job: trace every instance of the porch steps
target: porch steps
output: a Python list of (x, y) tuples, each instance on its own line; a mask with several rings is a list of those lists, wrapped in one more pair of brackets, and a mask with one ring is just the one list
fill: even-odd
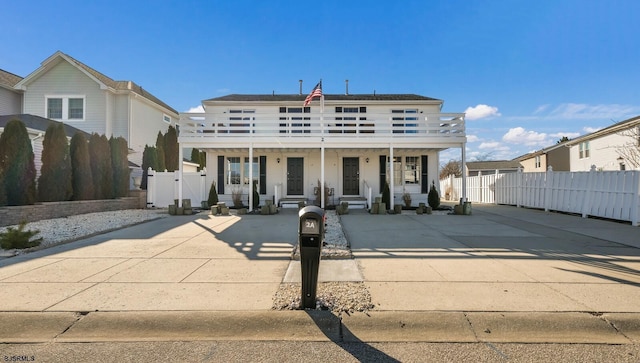
[(284, 198), (280, 200), (280, 207), (283, 208), (298, 208), (299, 202), (304, 202), (306, 206), (307, 200), (304, 198)]
[(348, 204), (349, 208), (356, 209), (366, 209), (367, 207), (367, 199), (362, 197), (342, 197), (338, 199), (340, 203), (345, 202), (349, 203)]

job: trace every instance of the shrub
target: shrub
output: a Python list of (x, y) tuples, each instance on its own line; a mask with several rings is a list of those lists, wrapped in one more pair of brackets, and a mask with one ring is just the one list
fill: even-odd
[(105, 135), (99, 135), (95, 133), (91, 135), (89, 142), (89, 152), (91, 163), (92, 176), (94, 183), (94, 199), (113, 199), (113, 174), (111, 158), (111, 153), (109, 143)]
[(113, 175), (113, 196), (117, 198), (120, 197), (126, 197), (128, 194), (130, 183), (129, 179), (130, 177), (130, 172), (128, 160), (128, 145), (126, 140), (122, 137), (115, 138), (112, 136), (109, 141), (111, 153), (111, 159)]
[(433, 180), (431, 185), (430, 190), (428, 194), (428, 205), (434, 209), (438, 208), (440, 204), (440, 197), (438, 192), (435, 186), (435, 182)]
[(215, 182), (214, 181), (211, 185), (208, 198), (208, 204), (209, 206), (213, 206), (217, 204), (219, 201), (216, 186)]
[(382, 195), (382, 202), (385, 203), (386, 208), (389, 208), (391, 204), (390, 203), (391, 198), (390, 193), (390, 187), (388, 181), (386, 181), (385, 184)]
[(0, 232), (0, 247), (7, 250), (12, 249), (21, 249), (39, 246), (43, 239), (42, 237), (32, 240), (30, 239), (38, 234), (39, 230), (24, 230), (26, 226), (26, 222), (23, 221), (19, 224), (18, 228), (8, 227), (6, 232)]
[(260, 198), (258, 190), (258, 184), (257, 180), (254, 180), (253, 183), (253, 205), (252, 203), (253, 209), (257, 209), (260, 203)]
[(157, 150), (156, 148), (151, 146), (145, 145), (145, 148), (143, 152), (142, 166), (143, 174), (142, 173), (141, 189), (145, 190), (147, 189), (148, 175), (148, 169), (150, 168), (154, 170), (158, 171)]
[(6, 205), (13, 206), (34, 204), (36, 196), (36, 172), (32, 147), (26, 128), (22, 121), (17, 119), (13, 119), (6, 124), (4, 131), (0, 136), (0, 170), (2, 170), (4, 186), (3, 190), (0, 190), (4, 195), (0, 200), (6, 200)]
[(155, 146), (156, 150), (157, 158), (157, 169), (155, 168), (153, 169), (162, 172), (166, 169), (165, 156), (165, 141), (164, 137), (160, 131), (159, 130), (157, 137)]
[(38, 180), (38, 200), (45, 202), (60, 201), (66, 201), (71, 199), (73, 193), (72, 184), (72, 166), (70, 156), (69, 146), (63, 124), (61, 123), (51, 123), (47, 129), (44, 137), (42, 155), (41, 175)]
[(95, 195), (91, 170), (91, 164), (89, 155), (88, 142), (83, 133), (76, 133), (72, 138), (70, 144), (70, 154), (72, 169), (72, 180), (73, 200), (88, 200), (93, 199)]
[(242, 196), (242, 190), (240, 189), (236, 189), (232, 191), (232, 201), (234, 205), (234, 207), (238, 208), (242, 208), (243, 207)]
[(177, 131), (173, 126), (169, 126), (168, 130), (164, 137), (164, 147), (166, 170), (169, 171), (173, 171), (178, 170), (179, 166), (179, 146), (177, 140)]
[(404, 192), (402, 196), (403, 200), (405, 204), (406, 208), (410, 208), (411, 207), (412, 201), (411, 194), (407, 192)]

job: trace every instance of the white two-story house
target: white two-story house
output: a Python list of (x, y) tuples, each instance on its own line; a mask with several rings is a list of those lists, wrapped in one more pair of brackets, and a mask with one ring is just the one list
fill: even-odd
[[(128, 141), (130, 152), (129, 161), (137, 165), (142, 165), (142, 155), (145, 145), (155, 145), (158, 132), (165, 133), (170, 125), (176, 125), (180, 113), (132, 81), (116, 81), (66, 54), (58, 51), (43, 61), (40, 67), (14, 85), (14, 90), (22, 93), (21, 114), (28, 114), (62, 122), (88, 133), (104, 134), (108, 137), (123, 137)], [(132, 176), (141, 175), (141, 168), (135, 168), (132, 172)]]
[[(197, 148), (207, 153), (207, 182), (216, 184), (220, 200), (229, 202), (233, 193), (242, 192), (251, 205), (253, 180), (256, 184), (261, 200), (269, 199), (280, 205), (289, 201), (320, 202), (321, 206), (334, 205), (342, 201), (371, 203), (371, 199), (381, 195), (385, 182), (389, 182), (394, 204), (402, 203), (402, 194), (410, 193), (414, 205), (426, 201), (430, 185), (438, 179), (439, 151), (449, 148), (460, 148), (463, 155), (466, 142), (464, 113), (441, 113), (443, 100), (412, 94), (325, 94), (323, 99), (317, 98), (304, 107), (305, 95), (289, 95), (267, 94), (261, 95), (234, 94), (202, 101), (205, 113), (181, 113), (179, 142), (182, 149)], [(321, 193), (318, 185), (324, 185), (328, 193)]]

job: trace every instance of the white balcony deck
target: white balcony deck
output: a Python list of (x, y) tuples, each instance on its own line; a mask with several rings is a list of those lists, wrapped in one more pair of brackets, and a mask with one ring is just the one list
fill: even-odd
[(388, 113), (382, 114), (369, 113), (353, 116), (346, 113), (332, 113), (301, 113), (295, 116), (276, 113), (244, 113), (240, 114), (218, 113), (181, 113), (179, 143), (186, 147), (214, 148), (247, 147), (250, 143), (255, 147), (282, 148), (317, 148), (323, 145), (327, 147), (355, 148), (370, 147), (388, 147), (391, 143), (395, 147), (426, 148), (440, 148), (457, 147), (466, 142), (464, 113), (448, 113), (400, 115)]

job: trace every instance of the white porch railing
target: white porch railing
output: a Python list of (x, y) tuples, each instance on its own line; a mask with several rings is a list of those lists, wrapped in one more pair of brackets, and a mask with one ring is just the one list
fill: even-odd
[[(597, 171), (593, 166), (590, 172), (555, 172), (550, 169), (546, 172), (534, 173), (525, 173), (521, 171), (514, 173), (467, 177), (467, 197), (470, 202), (503, 204), (581, 214), (583, 217), (592, 216), (632, 222), (632, 226), (638, 226), (640, 211), (640, 171)], [(451, 177), (440, 181), (440, 190), (451, 200), (458, 200), (462, 194), (462, 179)]]
[(321, 138), (326, 142), (355, 139), (367, 140), (389, 138), (400, 143), (414, 143), (424, 139), (439, 143), (459, 143), (465, 141), (465, 122), (463, 113), (409, 114), (375, 113), (352, 114), (346, 113), (302, 113), (298, 115), (256, 112), (247, 114), (209, 113), (181, 113), (179, 143), (200, 143), (210, 141), (219, 143), (224, 140), (237, 143), (239, 139), (268, 139), (277, 145), (288, 141)]

